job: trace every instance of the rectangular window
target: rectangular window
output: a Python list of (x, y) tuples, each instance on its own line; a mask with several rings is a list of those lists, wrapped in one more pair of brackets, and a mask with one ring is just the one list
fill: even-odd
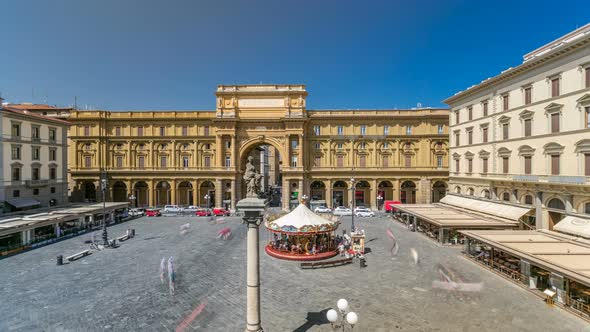
[[(226, 155), (225, 162), (225, 166), (226, 168), (230, 168), (231, 166), (231, 157), (227, 156)], [(188, 167), (188, 157), (187, 159), (187, 166), (184, 167)]]
[(560, 173), (560, 156), (558, 155), (551, 155), (551, 174), (554, 175), (559, 175)]
[(473, 171), (473, 165), (472, 161), (473, 161), (472, 159), (468, 159), (468, 173), (472, 173)]
[(460, 122), (460, 112), (458, 109), (455, 113), (455, 124), (459, 124)]
[(20, 197), (20, 190), (14, 190), (13, 193), (13, 197), (16, 198)]
[(482, 104), (483, 112), (483, 116), (487, 116), (488, 114), (488, 102), (483, 102)]
[(182, 126), (182, 128), (181, 132), (182, 136), (188, 136), (188, 126)]
[(502, 157), (502, 169), (504, 174), (508, 174), (509, 172), (509, 158), (507, 157)]
[(51, 187), (50, 189), (50, 193), (54, 194), (56, 192), (56, 188), (55, 187)]
[(205, 156), (204, 159), (204, 166), (205, 168), (209, 168), (211, 163), (210, 160), (210, 156)]
[(590, 106), (586, 106), (588, 107), (585, 107), (585, 128), (590, 128)]
[(586, 154), (584, 155), (585, 163), (585, 173), (584, 171), (585, 176), (590, 176), (590, 154)]
[(361, 168), (365, 168), (366, 166), (366, 156), (362, 155), (364, 156), (360, 156), (359, 159), (360, 166)]
[(388, 156), (382, 156), (382, 166), (385, 167), (389, 167), (388, 162), (389, 160)]
[(554, 113), (552, 114), (551, 115), (551, 133), (558, 133), (560, 130), (560, 123), (559, 118), (560, 114), (558, 113)]
[(167, 157), (165, 156), (160, 156), (160, 167), (162, 168), (166, 168), (167, 166)]
[(84, 126), (84, 136), (90, 136), (90, 126)]
[(20, 133), (20, 124), (12, 124), (11, 133), (12, 138), (20, 138), (21, 134)]
[(460, 135), (461, 134), (457, 133), (455, 135), (455, 146), (460, 146)]
[(49, 168), (49, 173), (51, 181), (52, 180), (56, 180), (57, 176), (57, 172), (55, 171), (58, 170), (54, 167), (50, 167), (52, 168)]
[(320, 128), (322, 128), (318, 125), (314, 125), (314, 134), (317, 135), (315, 136), (320, 135), (321, 131)]
[(384, 135), (388, 135), (389, 133), (389, 126), (387, 125), (385, 125), (383, 129), (383, 133)]
[(55, 149), (50, 149), (49, 152), (49, 160), (52, 161), (56, 161), (57, 154), (57, 150)]
[(183, 156), (182, 163), (183, 168), (188, 168), (189, 166), (189, 157), (187, 156)]
[(502, 96), (503, 104), (503, 111), (507, 111), (509, 108), (509, 96), (510, 95), (506, 94)]
[(40, 178), (40, 169), (41, 168), (35, 167), (32, 168), (32, 172), (31, 179), (34, 180), (39, 180)]
[(115, 127), (115, 136), (121, 136), (121, 128), (122, 127), (119, 126)]
[(32, 160), (40, 160), (40, 147), (32, 147)]
[(482, 172), (483, 174), (487, 174), (488, 172), (488, 160), (487, 158), (483, 158), (482, 161)]
[(455, 159), (455, 172), (458, 173), (460, 172), (460, 161), (459, 159)]
[(359, 146), (360, 149), (362, 150), (366, 149), (366, 142), (361, 142)]
[(231, 147), (231, 141), (229, 140), (228, 139), (225, 143), (225, 145), (226, 149), (230, 149)]
[(293, 149), (297, 149), (298, 147), (298, 141), (297, 139), (293, 139), (292, 141), (291, 139), (291, 148)]
[(525, 166), (524, 173), (527, 174), (531, 174), (532, 170), (532, 157), (530, 156), (525, 156), (524, 159)]
[(316, 150), (320, 150), (321, 148), (321, 144), (316, 142), (315, 144), (315, 148)]
[(210, 132), (210, 130), (209, 126), (204, 126), (204, 136), (209, 136)]
[(20, 160), (21, 158), (21, 147), (19, 146), (12, 146), (12, 160)]
[(33, 195), (39, 195), (39, 190), (40, 189), (37, 188), (33, 189)]
[(314, 159), (314, 167), (320, 167), (321, 157), (317, 156), (315, 156)]
[(40, 127), (36, 126), (32, 126), (31, 129), (31, 136), (34, 141), (39, 141), (40, 139)]
[(19, 167), (13, 167), (12, 170), (12, 181), (20, 181), (21, 177), (21, 168)]
[(411, 157), (410, 155), (406, 155), (405, 158), (405, 166), (406, 168), (410, 168), (411, 166)]
[(504, 140), (509, 139), (509, 125), (507, 124), (503, 124), (502, 127), (503, 134), (503, 138)]
[(337, 145), (337, 149), (343, 149), (343, 143), (338, 143)]
[(160, 127), (159, 128), (159, 132), (160, 136), (165, 136), (166, 132), (165, 134), (165, 130), (166, 128), (162, 126)]
[(524, 89), (524, 104), (527, 105), (531, 104), (532, 100), (532, 88), (530, 87), (528, 87)]
[(366, 135), (366, 125), (361, 125), (360, 128), (360, 134), (362, 135)]
[(469, 107), (468, 110), (468, 120), (473, 120), (473, 107)]
[(468, 144), (473, 144), (473, 137), (472, 133), (473, 134), (472, 130), (471, 130), (467, 132), (468, 138)]
[(443, 124), (439, 124), (438, 127), (438, 134), (443, 134), (444, 132), (444, 126)]
[(552, 97), (556, 97), (560, 95), (560, 79), (558, 78), (556, 78), (551, 80), (551, 95)]
[(141, 170), (142, 169), (145, 167), (145, 157), (143, 156), (139, 156), (138, 159), (138, 166)]
[(84, 164), (86, 168), (91, 168), (92, 165), (91, 158), (90, 156), (86, 156), (84, 160), (85, 160)]
[(529, 137), (532, 136), (532, 120), (530, 119), (525, 119), (524, 122), (524, 135), (525, 137)]
[(383, 145), (383, 149), (388, 149), (388, 142), (384, 142)]
[(488, 141), (488, 128), (486, 127), (482, 129), (482, 141), (483, 143), (487, 143)]
[(411, 135), (412, 133), (412, 126), (408, 125), (407, 127), (406, 125), (406, 135)]
[(118, 168), (122, 168), (123, 166), (123, 157), (121, 156), (117, 156), (116, 159), (116, 167)]
[(586, 88), (590, 88), (590, 66), (585, 68), (585, 86)]
[(50, 128), (49, 131), (49, 139), (51, 142), (55, 142), (56, 140), (56, 129), (52, 128)]
[(144, 130), (143, 126), (138, 126), (137, 129), (137, 135), (141, 137), (142, 136), (144, 135)]
[(343, 135), (343, 126), (337, 126), (337, 134), (339, 135)]
[(441, 156), (437, 156), (437, 168), (442, 168), (443, 166), (443, 157)]
[(342, 168), (343, 166), (343, 157), (342, 155), (338, 155), (337, 158), (337, 167)]
[(297, 167), (297, 156), (292, 156), (291, 161), (291, 167)]

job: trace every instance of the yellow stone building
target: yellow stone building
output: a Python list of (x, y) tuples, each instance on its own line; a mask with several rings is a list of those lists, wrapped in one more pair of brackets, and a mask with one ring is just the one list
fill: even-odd
[(106, 168), (108, 180), (107, 200), (125, 201), (134, 196), (133, 203), (139, 206), (162, 206), (166, 204), (235, 207), (236, 202), (245, 196), (242, 174), (245, 167), (247, 156), (260, 153), (257, 160), (264, 164), (269, 188), (278, 181), (271, 191), (282, 194), (277, 199), (285, 209), (305, 193), (315, 205), (325, 203), (328, 207), (350, 206), (354, 182), (356, 204), (374, 208), (381, 207), (383, 200), (398, 200), (408, 203), (426, 203), (439, 200), (445, 193), (448, 179), (448, 110), (428, 108), (397, 110), (306, 110), (307, 92), (304, 85), (220, 85), (216, 90), (216, 111), (72, 111), (68, 118), (72, 123), (70, 130), (69, 160), (71, 195), (74, 200), (101, 200), (100, 179), (101, 169)]

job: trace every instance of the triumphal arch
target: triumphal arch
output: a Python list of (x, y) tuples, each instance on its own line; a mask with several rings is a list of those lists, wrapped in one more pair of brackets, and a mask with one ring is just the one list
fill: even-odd
[(263, 188), (270, 202), (287, 209), (305, 195), (313, 205), (349, 206), (354, 198), (356, 204), (379, 209), (385, 200), (398, 200), (408, 203), (425, 203), (439, 200), (445, 193), (448, 174), (448, 110), (432, 108), (373, 110), (309, 110), (306, 105), (307, 91), (305, 85), (219, 85), (215, 93), (216, 105), (215, 111), (73, 111), (69, 118), (71, 122), (69, 156), (72, 200), (101, 200), (99, 176), (106, 173), (108, 179), (107, 200), (124, 201), (131, 199), (133, 206), (160, 206), (168, 204), (235, 207), (236, 202), (246, 195), (242, 178), (247, 158), (251, 155), (261, 170)]

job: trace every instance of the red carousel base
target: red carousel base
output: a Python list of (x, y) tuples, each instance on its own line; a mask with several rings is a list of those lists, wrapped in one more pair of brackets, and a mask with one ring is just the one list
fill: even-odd
[(308, 254), (295, 254), (288, 251), (282, 251), (274, 249), (270, 246), (268, 244), (265, 248), (266, 253), (271, 256), (275, 258), (286, 260), (299, 261), (313, 261), (326, 259), (334, 257), (338, 254), (338, 250), (329, 251), (320, 253), (314, 255)]

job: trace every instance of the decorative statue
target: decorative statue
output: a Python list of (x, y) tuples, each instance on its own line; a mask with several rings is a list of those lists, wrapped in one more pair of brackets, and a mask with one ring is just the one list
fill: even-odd
[(247, 193), (246, 197), (252, 198), (258, 198), (261, 188), (261, 180), (262, 176), (255, 168), (253, 164), (253, 157), (249, 156), (247, 160), (246, 169), (243, 178), (247, 185)]

